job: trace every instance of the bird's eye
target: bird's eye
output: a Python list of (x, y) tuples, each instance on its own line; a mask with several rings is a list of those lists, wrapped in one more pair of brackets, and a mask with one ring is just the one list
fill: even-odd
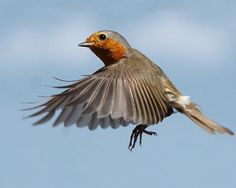
[(100, 40), (105, 40), (106, 39), (106, 35), (104, 34), (100, 34), (99, 37)]

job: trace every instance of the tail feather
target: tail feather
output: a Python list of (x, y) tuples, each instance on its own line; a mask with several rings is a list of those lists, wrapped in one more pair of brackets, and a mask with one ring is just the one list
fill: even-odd
[[(171, 101), (175, 103), (174, 108), (175, 108), (179, 111), (184, 114), (189, 118), (195, 123), (208, 132), (212, 134), (218, 133), (225, 134), (234, 135), (234, 133), (229, 129), (220, 125), (217, 123), (211, 120), (207, 117), (199, 110), (197, 105), (189, 100), (188, 99), (187, 97), (183, 96), (179, 96), (181, 97), (174, 101)], [(185, 99), (187, 98), (187, 100)]]
[(202, 128), (206, 130), (208, 132), (213, 134), (217, 132), (222, 134), (226, 134), (225, 133), (230, 135), (234, 135), (234, 134), (231, 130), (227, 128), (222, 126), (206, 117), (197, 107), (195, 104), (191, 103), (190, 104), (186, 106), (186, 110), (184, 110), (184, 114), (188, 117), (194, 122)]

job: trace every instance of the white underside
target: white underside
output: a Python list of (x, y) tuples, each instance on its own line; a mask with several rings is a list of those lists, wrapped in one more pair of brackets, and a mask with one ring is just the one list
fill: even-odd
[(179, 96), (176, 101), (176, 102), (185, 107), (191, 103), (190, 98), (190, 96)]

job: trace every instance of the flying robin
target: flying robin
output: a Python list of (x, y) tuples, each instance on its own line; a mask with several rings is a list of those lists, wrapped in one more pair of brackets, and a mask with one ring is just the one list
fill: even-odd
[(156, 135), (156, 132), (147, 131), (146, 128), (160, 122), (165, 118), (173, 114), (175, 110), (185, 115), (202, 128), (211, 134), (218, 133), (234, 134), (230, 129), (226, 128), (207, 118), (199, 109), (197, 105), (190, 100), (189, 96), (182, 95), (168, 78), (162, 70), (147, 57), (136, 49), (132, 48), (124, 37), (118, 33), (110, 30), (104, 30), (95, 33), (88, 37), (85, 42), (80, 43), (79, 46), (89, 48), (97, 56), (102, 60), (105, 66), (88, 76), (69, 85), (57, 87), (65, 90), (63, 92), (52, 96), (48, 101), (31, 109), (42, 108), (28, 117), (32, 117), (44, 114), (42, 118), (33, 124), (36, 125), (44, 123), (50, 120), (58, 109), (60, 109), (60, 113), (54, 122), (53, 127), (63, 122), (66, 127), (75, 123), (79, 127), (83, 127), (87, 126), (91, 130), (96, 129), (99, 125), (103, 128), (111, 127), (115, 129), (121, 125), (126, 126), (132, 123), (135, 127), (132, 132), (128, 146), (130, 150), (134, 149), (136, 143), (138, 139), (141, 146), (142, 141), (142, 134)]

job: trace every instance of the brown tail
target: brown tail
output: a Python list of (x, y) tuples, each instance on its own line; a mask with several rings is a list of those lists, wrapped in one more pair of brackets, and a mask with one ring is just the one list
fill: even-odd
[(198, 106), (194, 103), (190, 101), (189, 96), (183, 96), (179, 95), (177, 96), (173, 94), (170, 94), (166, 96), (170, 97), (169, 98), (170, 104), (171, 104), (173, 108), (177, 109), (178, 111), (184, 114), (194, 122), (209, 133), (213, 134), (217, 132), (218, 133), (224, 134), (225, 133), (230, 135), (234, 135), (234, 133), (229, 129), (220, 125), (206, 117), (198, 108)]
[(220, 125), (213, 121), (207, 118), (197, 107), (197, 105), (191, 102), (185, 106), (182, 111), (182, 113), (183, 113), (188, 117), (194, 122), (202, 128), (208, 132), (212, 134), (216, 133), (217, 132), (223, 134), (225, 133), (230, 135), (234, 135), (234, 133), (229, 129)]

